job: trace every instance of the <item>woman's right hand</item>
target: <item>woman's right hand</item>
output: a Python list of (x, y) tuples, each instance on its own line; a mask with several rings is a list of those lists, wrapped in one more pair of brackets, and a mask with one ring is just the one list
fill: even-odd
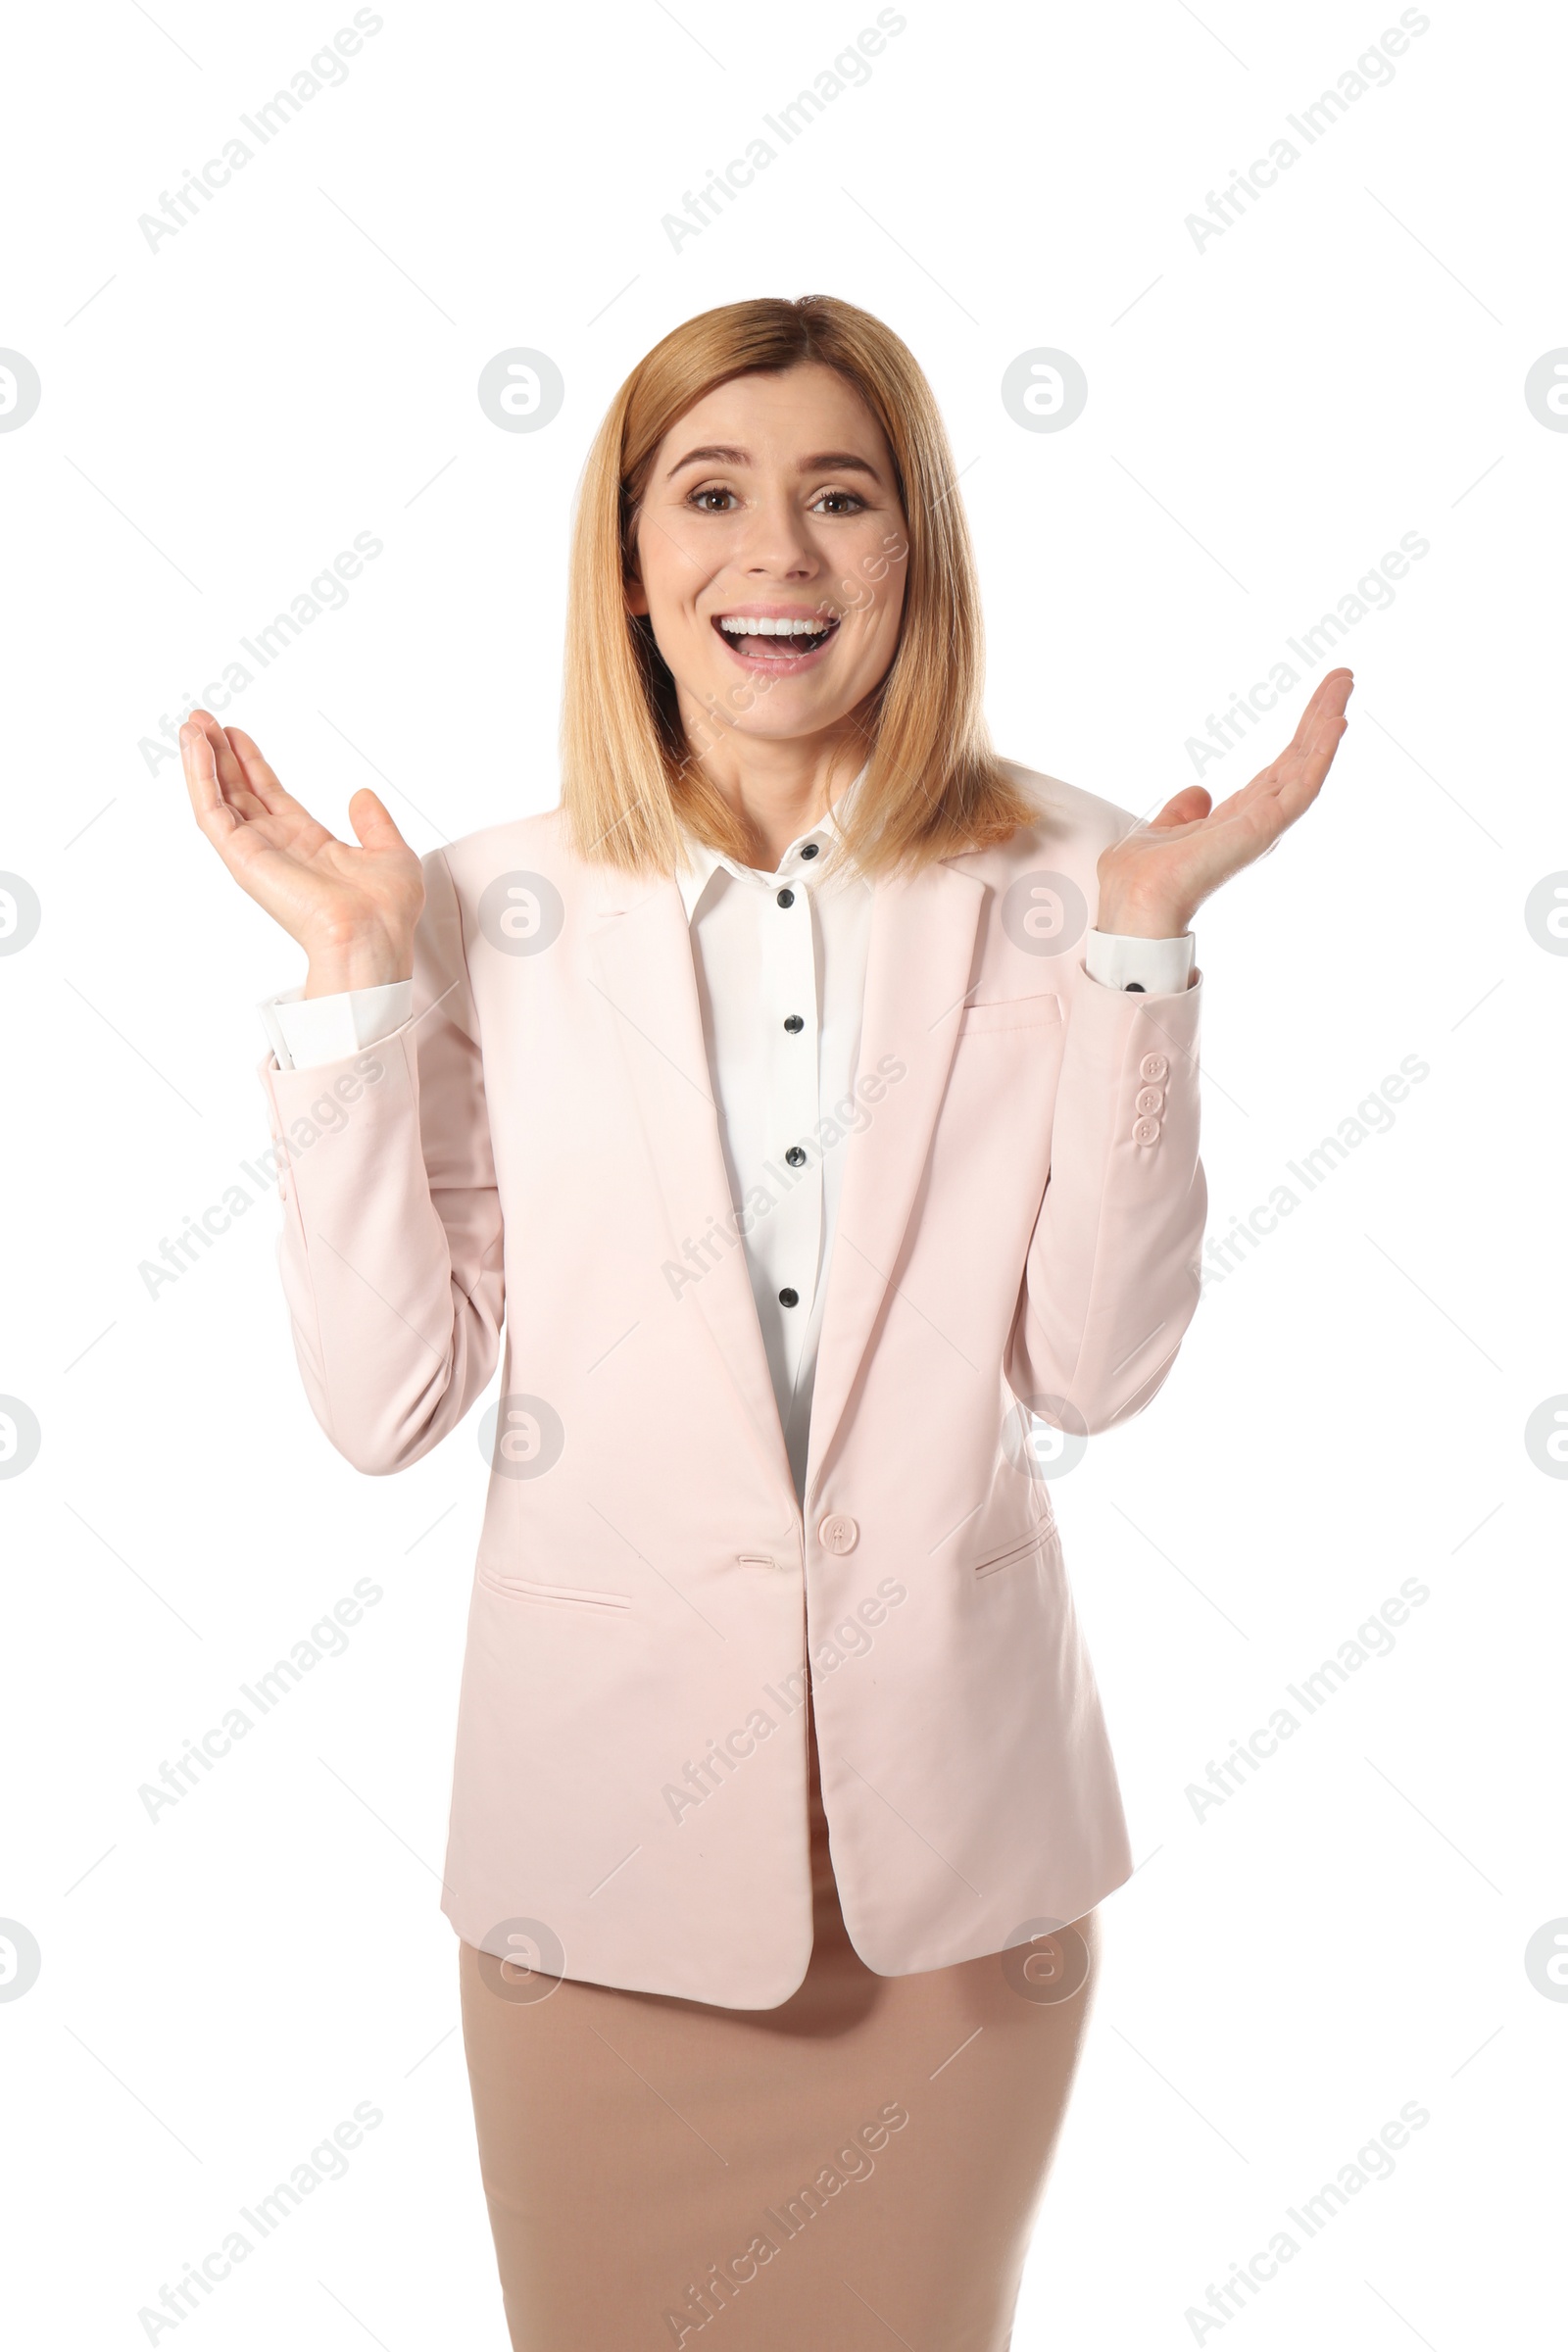
[(208, 710), (193, 710), (179, 731), (182, 763), (196, 821), (237, 883), (300, 944), (309, 958), (307, 998), (406, 979), (414, 972), (413, 939), (425, 897), (420, 863), (375, 793), (364, 787), (350, 799), (349, 813), (360, 847), (339, 842), (285, 792), (252, 738), (236, 727), (225, 729)]

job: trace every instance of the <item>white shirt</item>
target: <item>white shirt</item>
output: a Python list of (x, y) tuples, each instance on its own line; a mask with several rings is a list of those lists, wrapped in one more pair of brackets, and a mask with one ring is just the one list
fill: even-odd
[[(854, 1097), (873, 902), (872, 885), (853, 869), (823, 872), (839, 828), (832, 811), (789, 846), (773, 874), (748, 868), (688, 838), (689, 866), (676, 875), (688, 918), (706, 1046), (724, 1156), (797, 1494), (803, 1498), (812, 1386), (850, 1124), (864, 1119)], [(297, 988), (259, 1007), (281, 1067), (307, 1067), (344, 1057), (389, 1034), (413, 1016), (412, 979), (310, 1000)], [(1194, 939), (1150, 940), (1090, 932), (1085, 945), (1085, 970), (1098, 985), (1174, 994), (1189, 985)]]
[(725, 1160), (797, 1494), (804, 1495), (809, 1414), (824, 1298), (849, 1136), (867, 1114), (855, 1097), (873, 899), (872, 885), (856, 871), (822, 872), (840, 831), (832, 811), (788, 848), (772, 875), (741, 865), (697, 842), (687, 842), (693, 870), (677, 876), (691, 927), (698, 993)]

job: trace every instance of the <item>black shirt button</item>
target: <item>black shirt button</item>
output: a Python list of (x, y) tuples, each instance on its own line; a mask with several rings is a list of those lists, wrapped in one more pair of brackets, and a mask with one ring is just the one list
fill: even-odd
[(805, 1150), (799, 1146), (795, 1146), (788, 1149), (784, 1155), (787, 1163), (793, 1167), (798, 1167), (805, 1164), (807, 1156)]
[(808, 843), (802, 846), (801, 854), (802, 859), (811, 859), (817, 856), (819, 851), (819, 845), (812, 843)]
[(792, 906), (795, 902), (795, 893), (787, 887), (778, 890), (776, 903), (780, 907), (785, 908)]
[(792, 1288), (786, 1287), (779, 1292), (779, 1301), (786, 1307), (793, 1307), (799, 1303), (799, 1294)]
[(783, 1025), (786, 1031), (791, 1034), (799, 1034), (804, 1028), (804, 1021), (801, 1015), (791, 1015), (786, 1017)]

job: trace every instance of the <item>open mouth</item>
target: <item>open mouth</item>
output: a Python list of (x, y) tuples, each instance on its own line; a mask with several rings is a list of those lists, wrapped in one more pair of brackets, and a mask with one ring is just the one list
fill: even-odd
[(797, 612), (768, 614), (729, 612), (714, 615), (711, 624), (731, 654), (746, 667), (773, 674), (797, 672), (821, 657), (841, 624), (838, 614)]

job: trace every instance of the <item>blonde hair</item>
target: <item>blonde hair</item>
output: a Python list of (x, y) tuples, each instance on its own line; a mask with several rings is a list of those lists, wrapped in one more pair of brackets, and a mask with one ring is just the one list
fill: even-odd
[(636, 521), (657, 449), (672, 426), (712, 389), (738, 376), (812, 362), (832, 368), (858, 390), (886, 438), (896, 468), (907, 567), (899, 647), (869, 709), (865, 776), (843, 809), (845, 852), (867, 875), (906, 870), (1005, 837), (1036, 813), (992, 752), (982, 713), (982, 628), (972, 554), (945, 429), (927, 379), (905, 343), (870, 314), (830, 297), (760, 298), (712, 309), (678, 326), (642, 359), (616, 394), (590, 450), (579, 494), (572, 545), (562, 735), (563, 808), (578, 854), (633, 871), (674, 871), (683, 822), (699, 839), (743, 862), (755, 855), (745, 824), (702, 770), (701, 748), (686, 741), (671, 680), (646, 620), (626, 610)]

